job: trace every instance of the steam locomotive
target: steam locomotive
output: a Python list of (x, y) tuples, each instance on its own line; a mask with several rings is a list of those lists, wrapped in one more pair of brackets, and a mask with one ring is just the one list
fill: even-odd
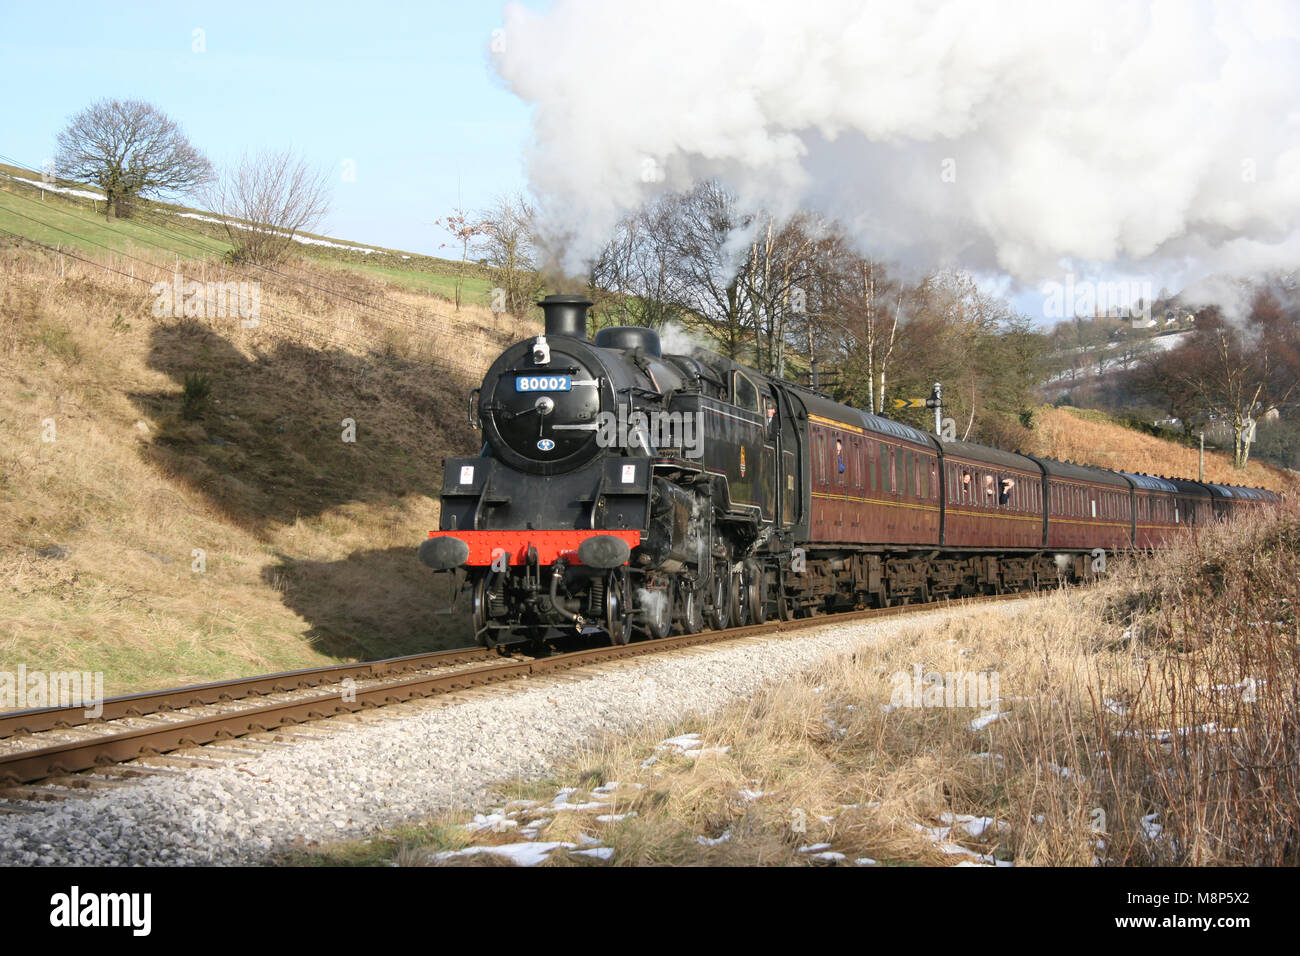
[(575, 294), (543, 298), (544, 333), (506, 348), (470, 395), (470, 424), (485, 434), (481, 456), (445, 460), (440, 525), (417, 550), (420, 561), (436, 571), (455, 573), (468, 593), (476, 639), (487, 647), (521, 639), (544, 642), (565, 632), (600, 633), (621, 645), (638, 633), (656, 637), (840, 610), (1039, 587), (1089, 579), (1103, 571), (1107, 552), (1156, 548), (1184, 529), (1279, 500), (1266, 490), (1110, 471), (935, 437), (912, 427), (835, 402), (818, 391), (776, 379), (703, 349), (664, 355), (656, 331), (637, 327), (606, 328), (587, 338), (587, 299)]

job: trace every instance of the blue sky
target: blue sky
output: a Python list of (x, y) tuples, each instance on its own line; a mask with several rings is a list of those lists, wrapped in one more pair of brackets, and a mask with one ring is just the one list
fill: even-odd
[[(10, 85), (0, 104), (0, 153), (36, 167), (55, 152), (55, 137), (70, 116), (98, 98), (139, 98), (150, 102), (181, 124), (192, 142), (218, 165), (236, 161), (245, 150), (292, 147), (332, 174), (333, 208), (320, 231), (350, 239), (436, 255), (447, 236), (431, 223), (452, 211), (461, 195), (466, 209), (486, 207), (496, 195), (524, 187), (522, 155), (529, 136), (529, 108), (500, 85), (487, 60), (492, 30), (499, 26), (504, 2), (346, 2), (270, 3), (231, 2), (63, 3), (54, 19), (47, 4), (7, 4), (0, 19), (0, 58)], [(354, 162), (355, 182), (343, 179), (344, 160)], [(195, 53), (195, 30), (201, 30), (206, 51)]]

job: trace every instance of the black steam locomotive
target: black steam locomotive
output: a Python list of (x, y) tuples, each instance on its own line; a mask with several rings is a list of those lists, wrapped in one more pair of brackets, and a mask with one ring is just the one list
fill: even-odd
[(663, 355), (655, 331), (632, 327), (606, 328), (591, 342), (586, 334), (588, 299), (556, 294), (544, 298), (545, 332), (505, 349), (470, 396), (470, 423), (487, 438), (480, 457), (445, 461), (440, 525), (418, 549), (423, 564), (464, 578), (478, 640), (489, 646), (521, 638), (541, 641), (565, 631), (602, 632), (624, 644), (637, 632), (657, 636), (835, 610), (1040, 586), (1088, 578), (1103, 568), (1107, 551), (1155, 547), (1180, 529), (1278, 499), (1269, 491), (1112, 472), (951, 441), (835, 402), (818, 392), (767, 376), (700, 348), (687, 355)]

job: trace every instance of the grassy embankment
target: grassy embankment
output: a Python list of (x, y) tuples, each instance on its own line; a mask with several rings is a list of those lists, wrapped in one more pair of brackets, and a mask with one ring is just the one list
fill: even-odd
[[(1194, 479), (1198, 477), (1198, 450), (1120, 425), (1103, 412), (1073, 408), (1053, 408), (1045, 406), (1034, 413), (1034, 423), (1025, 452), (1112, 469)], [(1250, 461), (1244, 471), (1234, 468), (1230, 454), (1208, 449), (1205, 455), (1205, 481), (1291, 491), (1297, 487), (1295, 474), (1266, 463)]]
[[(0, 203), (113, 247), (44, 238), (97, 263), (90, 264), (9, 240), (0, 243), (0, 622), (0, 669), (102, 670), (110, 693), (408, 652), (464, 641), (460, 620), (443, 617), (412, 549), (436, 521), (441, 457), (477, 451), (477, 436), (464, 426), (465, 395), (503, 346), (534, 327), (468, 304), (457, 313), (446, 299), (303, 256), (274, 274), (224, 267), (189, 233), (167, 253), (144, 221), (106, 224), (89, 210), (55, 200), (32, 212), (1, 190)], [(239, 318), (155, 318), (151, 282), (169, 281), (176, 263), (187, 279), (261, 282), (261, 322), (244, 329)], [(210, 393), (191, 420), (181, 416), (185, 379), (204, 376)], [(356, 442), (344, 442), (344, 418), (355, 421)], [(12, 215), (0, 228), (35, 233)]]
[[(931, 630), (908, 627), (720, 712), (593, 743), (551, 779), (504, 781), (500, 800), (534, 800), (540, 805), (507, 807), (507, 824), (467, 830), (468, 813), (447, 814), (366, 840), (308, 849), (289, 858), (295, 863), (428, 863), (435, 851), (520, 842), (519, 830), (538, 819), (536, 840), (579, 842), (582, 834), (613, 850), (613, 864), (792, 865), (946, 865), (997, 860), (1023, 865), (1295, 865), (1300, 856), (1300, 510), (1204, 530), (1160, 561), (1123, 561), (1097, 589), (1056, 593), (1018, 616), (987, 608)], [(977, 708), (942, 706), (943, 693), (980, 674), (998, 677), (998, 718), (980, 721)], [(567, 802), (585, 804), (598, 787), (612, 788), (608, 806), (556, 813), (549, 804), (561, 788), (575, 788)], [(923, 707), (910, 707), (896, 693), (919, 670), (931, 694)], [(698, 756), (662, 746), (665, 738), (698, 733)], [(557, 849), (546, 865), (596, 865)], [(455, 860), (489, 865), (501, 859), (484, 854)]]

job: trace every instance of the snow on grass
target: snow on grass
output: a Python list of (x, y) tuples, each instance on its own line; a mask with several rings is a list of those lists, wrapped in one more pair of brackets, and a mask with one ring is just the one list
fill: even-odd
[(4, 174), (6, 178), (48, 191), (80, 198), (89, 198), (95, 200), (104, 200), (103, 193), (55, 185), (38, 180), (33, 180), (22, 177), (13, 176), (8, 174)]
[(477, 813), (471, 822), (462, 825), (463, 829), (474, 831), (488, 831), (499, 832), (504, 829), (515, 828), (519, 826), (518, 820), (512, 819), (503, 812), (498, 811), (487, 814)]
[(578, 844), (569, 842), (519, 842), (492, 846), (474, 846), (452, 851), (444, 851), (434, 854), (433, 859), (440, 862), (483, 854), (489, 854), (506, 858), (518, 866), (529, 867), (538, 865), (548, 859), (551, 853), (560, 848), (570, 851), (572, 855), (579, 855), (604, 860), (611, 859), (613, 852), (613, 848), (595, 847), (578, 850)]
[[(309, 245), (315, 245), (357, 251), (367, 254), (386, 254), (383, 250), (352, 244), (342, 243), (296, 234), (290, 237), (293, 241)], [(190, 219), (223, 225), (228, 224), (222, 218), (195, 213), (177, 212), (177, 216)], [(239, 228), (239, 223), (231, 223), (232, 227)]]
[(967, 725), (969, 730), (975, 732), (979, 732), (991, 724), (997, 721), (1003, 716), (1005, 712), (998, 711), (994, 711), (987, 714), (982, 715), (973, 720)]

